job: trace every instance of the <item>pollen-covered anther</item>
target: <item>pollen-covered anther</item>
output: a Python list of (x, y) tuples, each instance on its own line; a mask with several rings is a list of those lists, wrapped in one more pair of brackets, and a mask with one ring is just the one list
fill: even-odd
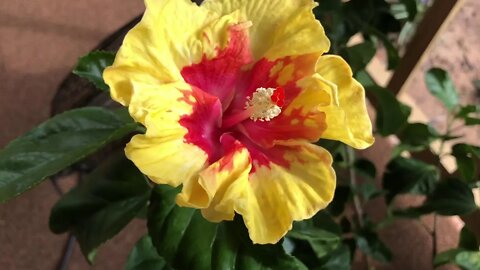
[(260, 87), (253, 93), (252, 97), (247, 97), (245, 108), (246, 110), (250, 111), (250, 118), (254, 121), (269, 121), (274, 118), (281, 114), (281, 108), (284, 103), (284, 92), (283, 88), (279, 87), (275, 88), (266, 88)]

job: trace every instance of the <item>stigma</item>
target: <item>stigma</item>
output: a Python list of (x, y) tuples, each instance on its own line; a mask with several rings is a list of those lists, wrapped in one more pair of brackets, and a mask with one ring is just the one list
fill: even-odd
[(284, 104), (285, 95), (283, 87), (271, 88), (266, 88), (260, 87), (253, 93), (252, 97), (247, 97), (247, 100), (245, 104), (245, 108), (250, 114), (250, 119), (254, 121), (269, 121), (274, 118), (281, 114), (282, 109), (281, 109)]

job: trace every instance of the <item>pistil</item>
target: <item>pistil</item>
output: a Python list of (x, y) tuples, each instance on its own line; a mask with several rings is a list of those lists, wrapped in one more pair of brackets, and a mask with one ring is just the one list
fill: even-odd
[(251, 97), (247, 97), (244, 110), (237, 113), (231, 115), (223, 119), (222, 128), (228, 128), (248, 119), (255, 121), (269, 121), (274, 118), (281, 114), (281, 108), (284, 104), (285, 97), (283, 88), (279, 87), (275, 88), (265, 88), (261, 87), (256, 89), (256, 90)]

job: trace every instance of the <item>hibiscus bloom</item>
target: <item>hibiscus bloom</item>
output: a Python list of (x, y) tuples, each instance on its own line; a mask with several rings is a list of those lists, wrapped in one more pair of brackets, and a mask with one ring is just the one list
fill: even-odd
[(311, 143), (323, 138), (338, 140), (357, 148), (366, 148), (373, 143), (370, 120), (367, 114), (363, 88), (352, 76), (351, 68), (338, 56), (324, 55), (329, 49), (329, 42), (320, 23), (314, 17), (312, 10), (316, 4), (311, 0), (208, 0), (199, 6), (187, 0), (146, 0), (146, 11), (141, 22), (127, 34), (113, 65), (105, 70), (104, 79), (110, 87), (112, 98), (127, 107), (133, 118), (146, 127), (146, 133), (134, 136), (125, 149), (128, 158), (155, 183), (183, 187), (177, 198), (177, 205), (200, 209), (204, 217), (213, 222), (233, 219), (235, 213), (241, 214), (253, 243), (276, 243), (291, 229), (293, 221), (310, 218), (332, 200), (336, 182), (331, 155), (324, 149)]

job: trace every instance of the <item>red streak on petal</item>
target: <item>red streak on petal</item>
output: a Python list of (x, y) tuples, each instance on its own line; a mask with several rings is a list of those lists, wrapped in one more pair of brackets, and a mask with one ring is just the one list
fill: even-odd
[(218, 161), (219, 163), (220, 170), (225, 171), (233, 171), (235, 164), (234, 165), (234, 160), (235, 154), (240, 153), (245, 147), (241, 142), (235, 139), (232, 135), (227, 133), (221, 136), (220, 140), (223, 147), (224, 152), (224, 156)]
[(284, 105), (285, 99), (285, 93), (283, 87), (277, 87), (274, 91), (271, 97), (272, 102), (274, 102), (277, 106), (281, 107)]
[[(181, 100), (193, 106), (191, 115), (185, 115), (180, 118), (179, 123), (188, 130), (187, 134), (183, 137), (185, 142), (195, 145), (201, 149), (207, 154), (209, 162), (212, 163), (219, 159), (221, 155), (220, 142), (219, 143), (220, 121), (222, 114), (222, 109), (218, 98), (208, 94), (194, 87), (192, 91), (182, 91), (184, 95)], [(192, 96), (195, 101), (190, 100)]]
[(213, 58), (208, 60), (205, 54), (200, 62), (183, 68), (181, 73), (186, 82), (206, 92), (219, 98), (225, 110), (233, 98), (235, 87), (235, 83), (240, 75), (240, 71), (243, 66), (250, 63), (253, 59), (250, 51), (248, 31), (244, 24), (231, 25), (228, 30), (229, 38), (227, 46), (223, 49), (217, 48), (217, 55)]
[(285, 153), (288, 148), (283, 146), (277, 146), (270, 148), (265, 148), (260, 146), (244, 135), (240, 133), (235, 133), (234, 136), (246, 147), (249, 152), (252, 162), (252, 168), (250, 174), (254, 173), (257, 168), (264, 166), (271, 169), (271, 164), (276, 164), (283, 167), (288, 168), (290, 167), (290, 162), (285, 159)]
[[(326, 116), (324, 113), (312, 112), (302, 112), (302, 108), (295, 108), (288, 115), (284, 113), (267, 122), (259, 122), (245, 121), (242, 125), (246, 134), (257, 143), (265, 147), (272, 147), (276, 141), (281, 140), (299, 139), (304, 140), (315, 141), (319, 138), (326, 128)], [(311, 124), (305, 124), (308, 120)], [(311, 126), (313, 122), (315, 125)]]

